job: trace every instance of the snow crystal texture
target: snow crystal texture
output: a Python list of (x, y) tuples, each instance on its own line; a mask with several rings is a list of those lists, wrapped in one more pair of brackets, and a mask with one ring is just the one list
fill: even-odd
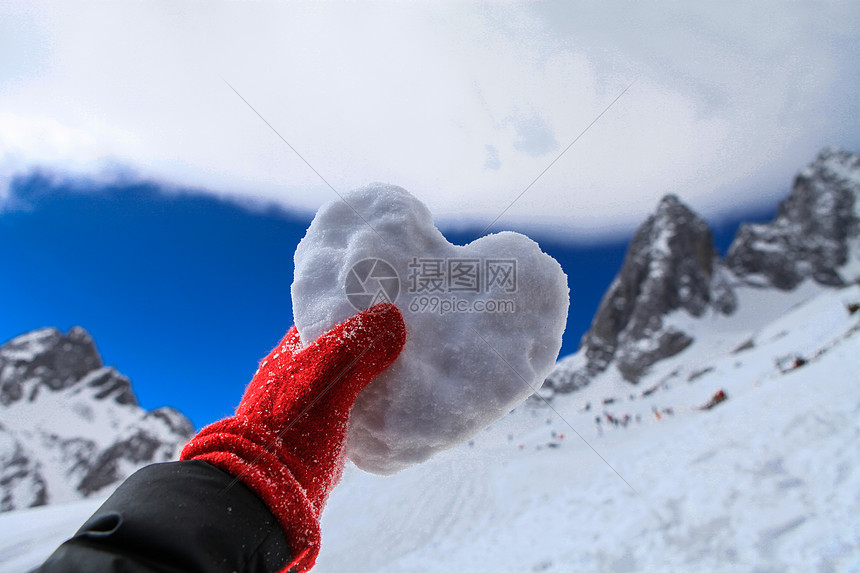
[[(404, 316), (409, 338), (399, 359), (361, 392), (352, 414), (346, 453), (364, 471), (385, 475), (392, 474), (465, 441), (507, 413), (538, 389), (555, 364), (566, 322), (569, 299), (567, 279), (559, 264), (526, 236), (509, 231), (482, 237), (465, 246), (451, 245), (433, 224), (432, 216), (425, 205), (400, 187), (376, 184), (357, 190), (321, 207), (296, 251), (292, 298), (295, 322), (304, 345), (358, 311), (345, 293), (365, 288), (369, 305), (375, 293), (396, 294), (394, 301)], [(388, 272), (378, 272), (382, 278), (373, 281), (372, 263), (360, 263), (368, 259), (382, 260), (396, 271), (400, 289)], [(358, 262), (359, 282), (351, 271)], [(377, 271), (391, 270), (383, 264), (376, 267)], [(509, 273), (515, 266), (516, 279)]]

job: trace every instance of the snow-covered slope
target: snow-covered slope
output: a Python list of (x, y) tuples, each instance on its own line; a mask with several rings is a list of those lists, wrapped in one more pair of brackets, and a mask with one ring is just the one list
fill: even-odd
[[(556, 396), (550, 406), (525, 405), (480, 434), (473, 442), (448, 451), (421, 465), (389, 477), (373, 476), (350, 465), (323, 514), (323, 549), (315, 572), (403, 572), (738, 571), (860, 571), (860, 336), (860, 297), (860, 286), (826, 288), (807, 282), (789, 293), (740, 288), (738, 301), (761, 312), (703, 318), (695, 342), (681, 353), (663, 362), (634, 388), (610, 368), (582, 392)], [(0, 514), (0, 568), (13, 573), (34, 566), (86, 518), (95, 505), (80, 504)], [(697, 409), (721, 388), (729, 398), (708, 411)], [(795, 369), (788, 356), (807, 360)]]
[[(711, 332), (700, 332), (696, 342), (633, 390), (615, 371), (604, 372), (583, 394), (559, 395), (550, 407), (523, 407), (484, 433), (473, 443), (385, 481), (350, 469), (324, 514), (324, 541), (318, 571), (658, 571), (847, 570), (860, 567), (860, 358), (860, 312), (849, 314), (848, 305), (860, 302), (860, 287), (829, 291), (807, 285), (772, 305), (791, 306), (813, 290), (819, 294), (779, 315), (765, 326), (748, 332), (749, 316), (726, 320)], [(808, 360), (802, 367), (782, 373), (777, 362), (794, 353)], [(697, 410), (721, 387), (729, 398), (711, 410)], [(609, 424), (606, 414), (619, 421), (629, 416), (627, 426)]]
[(193, 434), (193, 427), (183, 415), (170, 407), (147, 411), (139, 407), (128, 379), (112, 368), (104, 366), (89, 333), (76, 326), (65, 335), (49, 327), (22, 335), (0, 346), (0, 511), (72, 501), (93, 495), (104, 495), (135, 470), (145, 464), (175, 458), (179, 449)]
[(11, 573), (22, 573), (31, 570), (41, 564), (57, 547), (60, 543), (72, 535), (97, 508), (105, 501), (100, 495), (96, 498), (17, 510), (0, 514), (0, 570)]

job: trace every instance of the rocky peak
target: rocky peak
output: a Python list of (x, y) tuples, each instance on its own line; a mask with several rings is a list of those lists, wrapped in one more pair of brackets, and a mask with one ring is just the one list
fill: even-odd
[(174, 459), (180, 448), (193, 434), (193, 426), (182, 414), (171, 408), (161, 408), (149, 412), (139, 407), (128, 378), (103, 364), (92, 338), (83, 328), (75, 327), (65, 334), (54, 328), (41, 329), (20, 336), (0, 346), (0, 496), (0, 511), (77, 499), (91, 495), (102, 495), (137, 468), (149, 463)]
[(551, 374), (547, 383), (557, 391), (571, 391), (587, 383), (591, 376), (605, 369), (613, 362), (628, 381), (635, 382), (656, 361), (679, 352), (693, 341), (686, 333), (665, 324), (664, 316), (680, 308), (693, 316), (700, 316), (710, 308), (725, 314), (733, 312), (736, 302), (725, 273), (714, 249), (709, 225), (674, 195), (667, 195), (659, 203), (656, 210), (636, 231), (626, 253), (622, 267), (603, 298), (590, 328), (580, 343), (585, 359), (580, 368), (566, 371), (563, 379), (555, 380)]
[(791, 194), (780, 204), (777, 215), (772, 222), (766, 224), (742, 225), (728, 252), (726, 262), (731, 270), (749, 283), (775, 287), (785, 290), (792, 289), (805, 279), (810, 278), (823, 285), (838, 286), (845, 282), (838, 269), (848, 262), (850, 244), (860, 233), (860, 155), (827, 148), (806, 168), (795, 179)]
[(0, 347), (0, 404), (7, 405), (21, 399), (35, 400), (40, 391), (59, 391), (77, 382), (88, 373), (102, 367), (102, 362), (91, 337), (83, 328), (74, 327), (65, 335), (55, 328), (44, 328), (17, 337)]
[(693, 316), (701, 316), (710, 306), (725, 314), (734, 311), (735, 301), (730, 288), (723, 281), (709, 226), (674, 195), (668, 195), (661, 200), (656, 211), (636, 231), (629, 247), (622, 267), (603, 299), (592, 323), (581, 344), (585, 349), (589, 367), (593, 372), (605, 369), (613, 358), (626, 380), (635, 381), (655, 361), (678, 352), (692, 341), (686, 334), (664, 324), (663, 317), (674, 310), (683, 309)]

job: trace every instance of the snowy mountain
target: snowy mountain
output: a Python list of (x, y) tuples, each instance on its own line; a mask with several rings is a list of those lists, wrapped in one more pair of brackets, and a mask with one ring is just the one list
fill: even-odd
[(104, 366), (92, 339), (84, 329), (75, 326), (66, 335), (53, 328), (37, 330), (20, 336), (0, 346), (0, 512), (103, 495), (136, 469), (146, 464), (174, 458), (183, 444), (193, 435), (193, 425), (181, 414), (170, 407), (147, 411), (139, 407), (128, 379), (113, 368)]
[(654, 214), (639, 227), (630, 244), (621, 269), (605, 295), (588, 332), (584, 335), (578, 353), (561, 361), (547, 379), (541, 392), (545, 396), (579, 390), (608, 368), (617, 369), (624, 379), (635, 384), (652, 365), (687, 348), (694, 340), (692, 333), (666, 318), (682, 310), (690, 317), (701, 317), (708, 311), (729, 315), (737, 309), (736, 287), (744, 285), (791, 290), (808, 277), (821, 285), (838, 286), (860, 277), (860, 155), (828, 149), (797, 176), (791, 194), (780, 206), (775, 220), (767, 224), (741, 226), (723, 262), (716, 256), (708, 224), (672, 195), (663, 198)]
[(792, 193), (780, 206), (775, 220), (767, 225), (743, 225), (727, 254), (726, 263), (733, 272), (747, 282), (785, 289), (793, 288), (807, 277), (826, 285), (840, 285), (853, 280), (860, 274), (860, 164), (860, 155), (827, 148), (817, 159), (796, 177)]

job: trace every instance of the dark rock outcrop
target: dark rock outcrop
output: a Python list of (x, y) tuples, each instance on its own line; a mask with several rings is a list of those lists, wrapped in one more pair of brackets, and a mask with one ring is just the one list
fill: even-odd
[(726, 260), (728, 267), (738, 276), (750, 283), (787, 290), (793, 288), (806, 278), (810, 278), (823, 285), (838, 286), (844, 282), (837, 270), (848, 261), (849, 240), (860, 233), (856, 202), (860, 200), (860, 155), (829, 149), (821, 152), (817, 159), (796, 177), (791, 194), (780, 204), (776, 218), (770, 224), (742, 225), (728, 252)]
[(0, 439), (4, 442), (2, 447), (3, 459), (0, 468), (0, 512), (8, 511), (16, 508), (43, 505), (47, 502), (47, 485), (38, 465), (27, 454), (21, 443), (10, 435), (5, 434), (5, 427), (0, 424)]
[(656, 212), (636, 232), (630, 244), (621, 269), (601, 302), (590, 329), (582, 340), (590, 371), (602, 371), (614, 359), (619, 370), (627, 380), (635, 382), (644, 371), (656, 361), (679, 352), (693, 341), (687, 334), (664, 324), (663, 317), (676, 309), (686, 310), (690, 315), (699, 317), (711, 306), (721, 313), (731, 313), (735, 307), (735, 297), (720, 272), (709, 226), (674, 195), (668, 195), (661, 200)]
[(146, 411), (139, 407), (129, 379), (103, 363), (90, 335), (79, 326), (64, 334), (50, 327), (21, 335), (0, 347), (0, 443), (0, 511), (70, 500), (107, 492), (141, 465), (173, 459), (195, 431), (183, 414), (169, 407)]
[(50, 328), (41, 329), (19, 336), (0, 347), (0, 405), (7, 406), (21, 399), (32, 401), (36, 399), (41, 391), (58, 391), (70, 386), (92, 371), (102, 367), (102, 361), (89, 334), (81, 327), (73, 327), (65, 336), (56, 329)]
[(89, 467), (77, 486), (77, 490), (86, 496), (118, 482), (126, 476), (123, 470), (123, 465), (141, 466), (148, 463), (168, 461), (172, 458), (174, 454), (172, 445), (163, 443), (159, 438), (148, 433), (144, 429), (139, 429), (131, 436), (116, 442), (100, 453)]
[(734, 312), (736, 301), (725, 271), (715, 252), (709, 225), (673, 195), (668, 195), (662, 199), (656, 211), (637, 230), (629, 246), (621, 269), (603, 298), (589, 330), (582, 339), (580, 351), (585, 355), (567, 368), (559, 368), (550, 375), (544, 386), (558, 392), (570, 392), (587, 384), (593, 376), (614, 363), (626, 380), (636, 382), (655, 361), (678, 353), (693, 341), (689, 335), (667, 323), (664, 318), (674, 310), (683, 310), (695, 317), (701, 316), (709, 309), (726, 314)]

